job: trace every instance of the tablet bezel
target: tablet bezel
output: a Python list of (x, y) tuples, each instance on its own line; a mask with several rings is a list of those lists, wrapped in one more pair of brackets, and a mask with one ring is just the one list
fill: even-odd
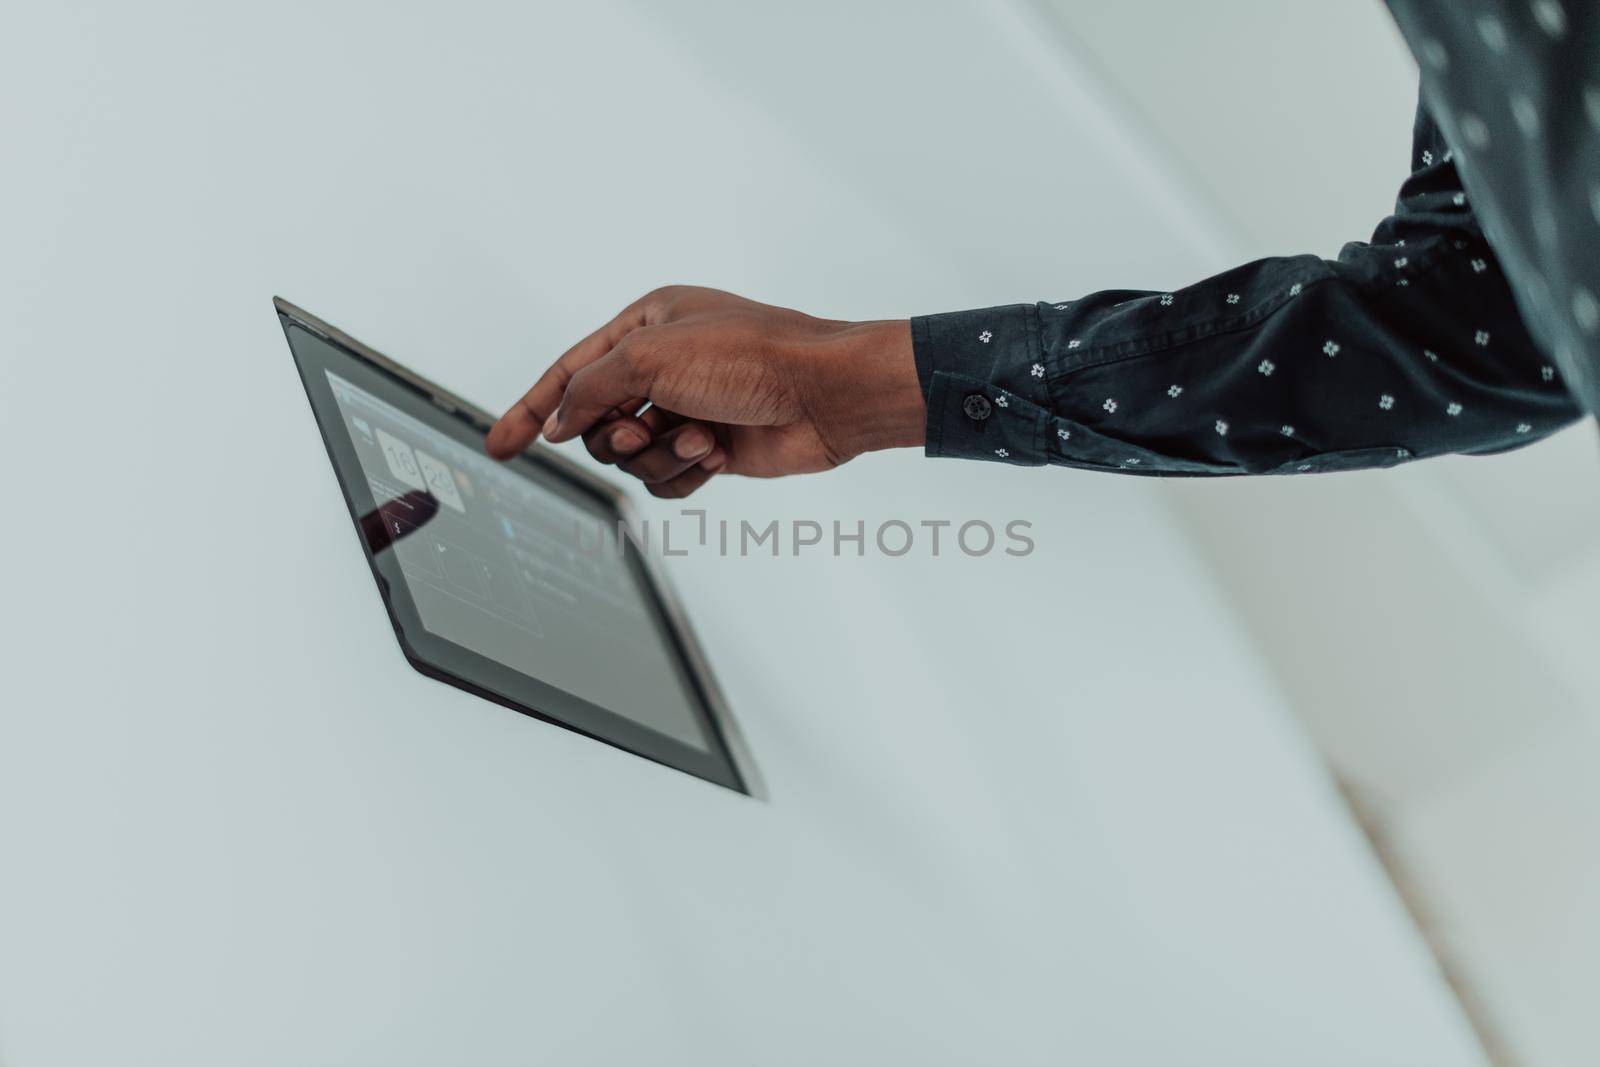
[[(274, 304), (341, 491), (403, 654), (418, 672), (501, 705), (747, 795), (762, 797), (754, 764), (677, 599), (650, 553), (626, 545), (626, 557), (682, 679), (710, 747), (701, 751), (542, 681), (429, 631), (422, 622), (395, 555), (374, 553), (360, 529), (361, 517), (376, 506), (364, 481), (356, 488), (347, 483), (346, 470), (359, 470), (352, 443), (338, 439), (329, 424), (331, 387), (310, 372), (342, 369), (308, 364), (288, 333), (293, 326), (306, 330), (398, 392), (381, 398), (464, 443), (478, 444), (494, 420), (487, 412), (424, 378), (290, 302), (274, 296)], [(635, 515), (627, 496), (615, 485), (538, 443), (506, 463), (513, 472), (525, 463), (575, 490), (602, 509), (611, 523), (619, 521), (636, 530)], [(550, 693), (545, 707), (526, 691)], [(550, 709), (556, 701), (571, 705), (561, 712)], [(532, 684), (508, 684), (507, 675)], [(327, 401), (319, 397), (317, 386), (330, 392)]]

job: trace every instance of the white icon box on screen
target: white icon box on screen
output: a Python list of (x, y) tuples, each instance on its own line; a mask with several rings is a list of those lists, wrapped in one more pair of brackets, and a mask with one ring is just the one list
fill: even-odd
[(443, 462), (425, 452), (418, 450), (416, 454), (428, 490), (442, 503), (461, 513), (465, 512), (464, 502), (456, 485), (451, 469)]
[(416, 457), (409, 445), (379, 428), (376, 432), (379, 444), (385, 456), (390, 472), (396, 479), (413, 488), (421, 490), (428, 489)]

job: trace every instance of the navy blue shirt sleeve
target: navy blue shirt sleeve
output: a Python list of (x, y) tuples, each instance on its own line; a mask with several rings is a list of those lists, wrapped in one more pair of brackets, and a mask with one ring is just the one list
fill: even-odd
[(1505, 278), (1471, 211), (1448, 147), (1426, 112), (1419, 107), (1414, 140), (1414, 171), (1402, 188), (1395, 214), (1381, 222), (1369, 243), (1349, 243), (1335, 261), (1309, 255), (1259, 260), (1173, 292), (1103, 291), (1062, 303), (1024, 304), (913, 318), (914, 352), (927, 403), (927, 455), (1167, 475), (1294, 473), (1390, 466), (1420, 456), (1501, 451), (1531, 442), (1579, 418), (1583, 411), (1527, 333)]

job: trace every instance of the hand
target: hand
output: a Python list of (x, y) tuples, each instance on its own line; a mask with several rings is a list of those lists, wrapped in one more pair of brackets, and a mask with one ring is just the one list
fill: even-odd
[(686, 497), (718, 472), (770, 477), (831, 469), (868, 450), (922, 444), (925, 407), (914, 365), (909, 325), (905, 320), (855, 323), (824, 320), (705, 288), (673, 286), (651, 292), (562, 355), (489, 431), (485, 449), (499, 459), (517, 454), (541, 434), (554, 443), (582, 435), (592, 456), (642, 480), (657, 497)]

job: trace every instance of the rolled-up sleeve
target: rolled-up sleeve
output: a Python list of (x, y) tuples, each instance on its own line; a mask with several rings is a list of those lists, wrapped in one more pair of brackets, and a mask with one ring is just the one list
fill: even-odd
[(1164, 475), (1291, 474), (1385, 466), (1435, 454), (1500, 452), (1546, 436), (1584, 413), (1529, 336), (1500, 267), (1472, 215), (1447, 146), (1426, 113), (1418, 109), (1413, 173), (1402, 189), (1395, 214), (1381, 222), (1370, 242), (1348, 244), (1335, 261), (1311, 255), (1262, 259), (1176, 291), (1104, 291), (1061, 303), (1023, 304), (913, 318), (914, 352), (927, 403), (928, 455)]

